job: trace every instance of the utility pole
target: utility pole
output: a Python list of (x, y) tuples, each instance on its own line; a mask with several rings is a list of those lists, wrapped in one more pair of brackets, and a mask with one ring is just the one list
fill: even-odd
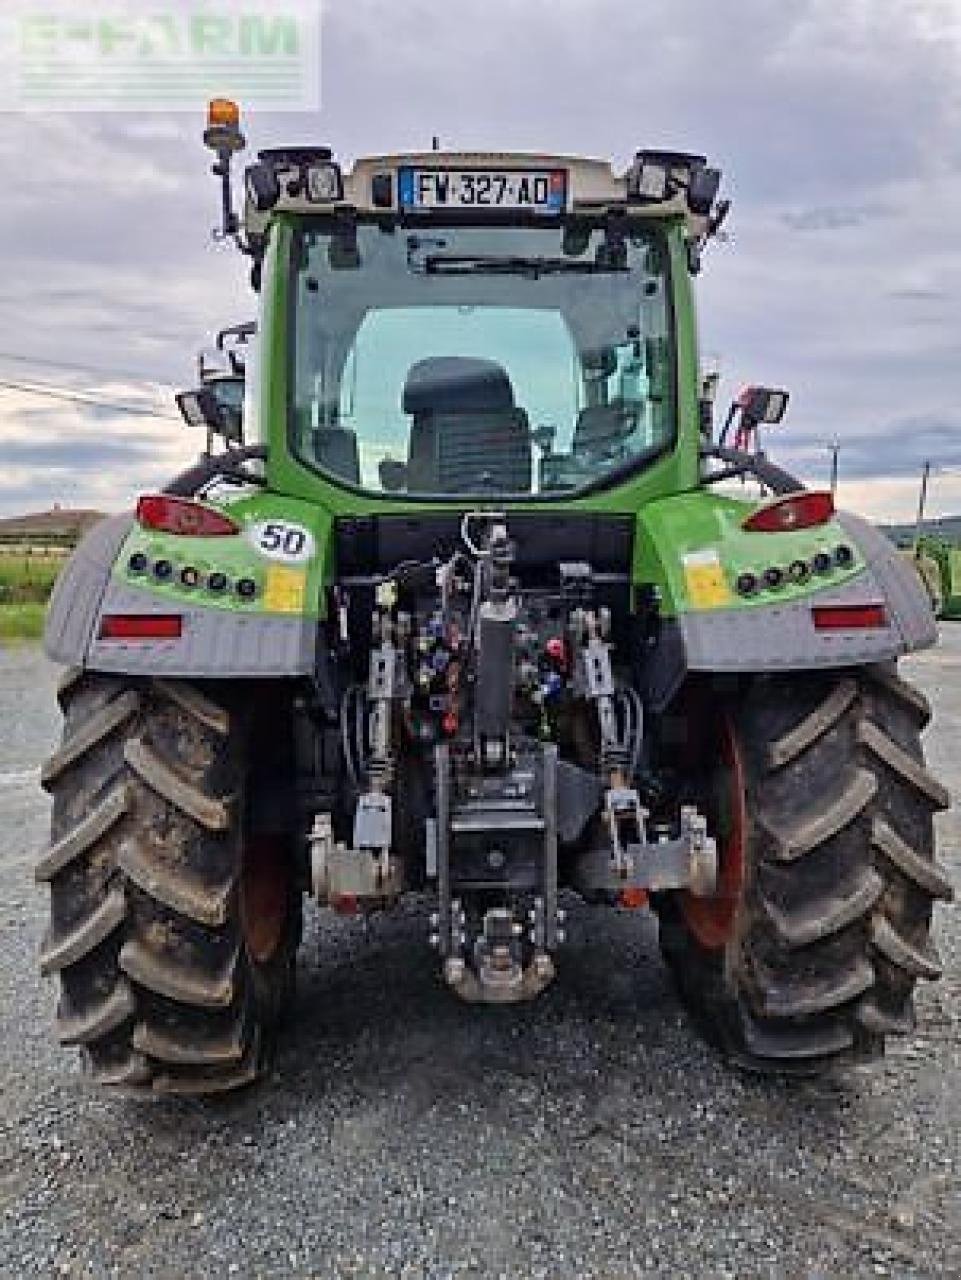
[(832, 495), (836, 497), (838, 481), (838, 462), (840, 447), (839, 440), (835, 440), (828, 446), (831, 454), (831, 470), (830, 487)]
[(922, 477), (914, 541), (914, 554), (917, 558), (920, 539), (922, 534), (931, 466), (931, 462), (926, 460), (923, 467)]

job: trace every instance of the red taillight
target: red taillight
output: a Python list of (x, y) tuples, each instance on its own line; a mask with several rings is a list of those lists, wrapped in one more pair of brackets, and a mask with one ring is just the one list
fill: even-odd
[(831, 631), (885, 628), (888, 624), (886, 609), (883, 604), (861, 604), (818, 606), (811, 608), (815, 629), (821, 631)]
[(100, 638), (107, 640), (135, 640), (178, 639), (182, 636), (182, 615), (152, 614), (154, 615), (106, 615), (101, 619)]
[(754, 532), (788, 532), (823, 525), (833, 516), (835, 510), (833, 496), (829, 491), (805, 491), (779, 498), (758, 509), (743, 524), (744, 530)]
[(359, 910), (359, 902), (357, 896), (353, 894), (340, 894), (333, 897), (330, 902), (331, 906), (336, 913), (345, 916), (353, 916), (358, 914)]
[(192, 500), (160, 494), (140, 496), (137, 504), (136, 519), (144, 527), (177, 535), (192, 536), (223, 536), (237, 534), (240, 527), (227, 516)]
[(649, 902), (649, 896), (646, 889), (638, 888), (629, 888), (621, 891), (619, 897), (619, 903), (623, 908), (631, 910), (637, 910), (647, 906)]

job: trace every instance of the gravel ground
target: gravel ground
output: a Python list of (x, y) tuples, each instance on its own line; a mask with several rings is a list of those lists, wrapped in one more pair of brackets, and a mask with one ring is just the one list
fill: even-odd
[[(692, 1277), (960, 1276), (961, 1272), (961, 926), (950, 910), (940, 911), (936, 929), (948, 976), (921, 992), (919, 1034), (893, 1047), (884, 1063), (828, 1083), (785, 1085), (732, 1075), (695, 1036), (669, 987), (649, 917), (575, 909), (558, 984), (535, 1005), (514, 1010), (463, 1008), (439, 987), (420, 910), (377, 922), (366, 938), (360, 925), (310, 913), (294, 1031), (283, 1044), (274, 1078), (260, 1089), (216, 1105), (124, 1102), (91, 1089), (51, 1033), (54, 993), (37, 978), (35, 957), (47, 904), (30, 873), (48, 818), (35, 767), (56, 733), (52, 669), (33, 651), (0, 652), (0, 808), (8, 833), (0, 861), (0, 1275), (319, 1275), (323, 1276)], [(955, 790), (961, 783), (961, 627), (946, 631), (941, 650), (909, 663), (938, 709), (927, 743), (934, 766)], [(942, 818), (941, 857), (961, 883), (961, 823), (954, 812)]]

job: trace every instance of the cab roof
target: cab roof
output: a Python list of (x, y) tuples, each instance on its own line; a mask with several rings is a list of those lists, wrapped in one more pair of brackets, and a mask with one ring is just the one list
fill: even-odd
[[(692, 174), (715, 174), (715, 189), (721, 175), (707, 167), (704, 157), (672, 152), (640, 152), (626, 172), (617, 173), (609, 160), (544, 152), (468, 151), (411, 151), (358, 158), (350, 168), (341, 168), (326, 147), (293, 147), (260, 151), (259, 165), (271, 169), (279, 181), (279, 197), (268, 212), (258, 211), (248, 195), (245, 221), (249, 230), (263, 231), (273, 215), (285, 213), (316, 216), (375, 215), (438, 216), (438, 210), (413, 210), (401, 203), (401, 175), (405, 172), (564, 173), (564, 209), (555, 210), (554, 216), (615, 212), (638, 219), (685, 218), (690, 236), (696, 240), (708, 234), (711, 206), (693, 208), (689, 195)], [(322, 200), (311, 194), (306, 174), (317, 167), (337, 172), (336, 195)], [(663, 170), (664, 182), (660, 197), (643, 184), (642, 173), (649, 173), (651, 164)], [(500, 221), (525, 220), (522, 210), (502, 209), (471, 210), (480, 216), (490, 212)]]

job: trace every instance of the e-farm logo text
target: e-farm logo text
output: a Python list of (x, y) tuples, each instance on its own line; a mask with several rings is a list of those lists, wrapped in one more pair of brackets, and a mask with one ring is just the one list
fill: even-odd
[(320, 105), (320, 0), (264, 0), (259, 4), (236, 0), (103, 0), (45, 3), (41, 0), (15, 0), (0, 7), (0, 110), (127, 111), (196, 111), (210, 97), (234, 97), (247, 106), (286, 111), (317, 110)]

